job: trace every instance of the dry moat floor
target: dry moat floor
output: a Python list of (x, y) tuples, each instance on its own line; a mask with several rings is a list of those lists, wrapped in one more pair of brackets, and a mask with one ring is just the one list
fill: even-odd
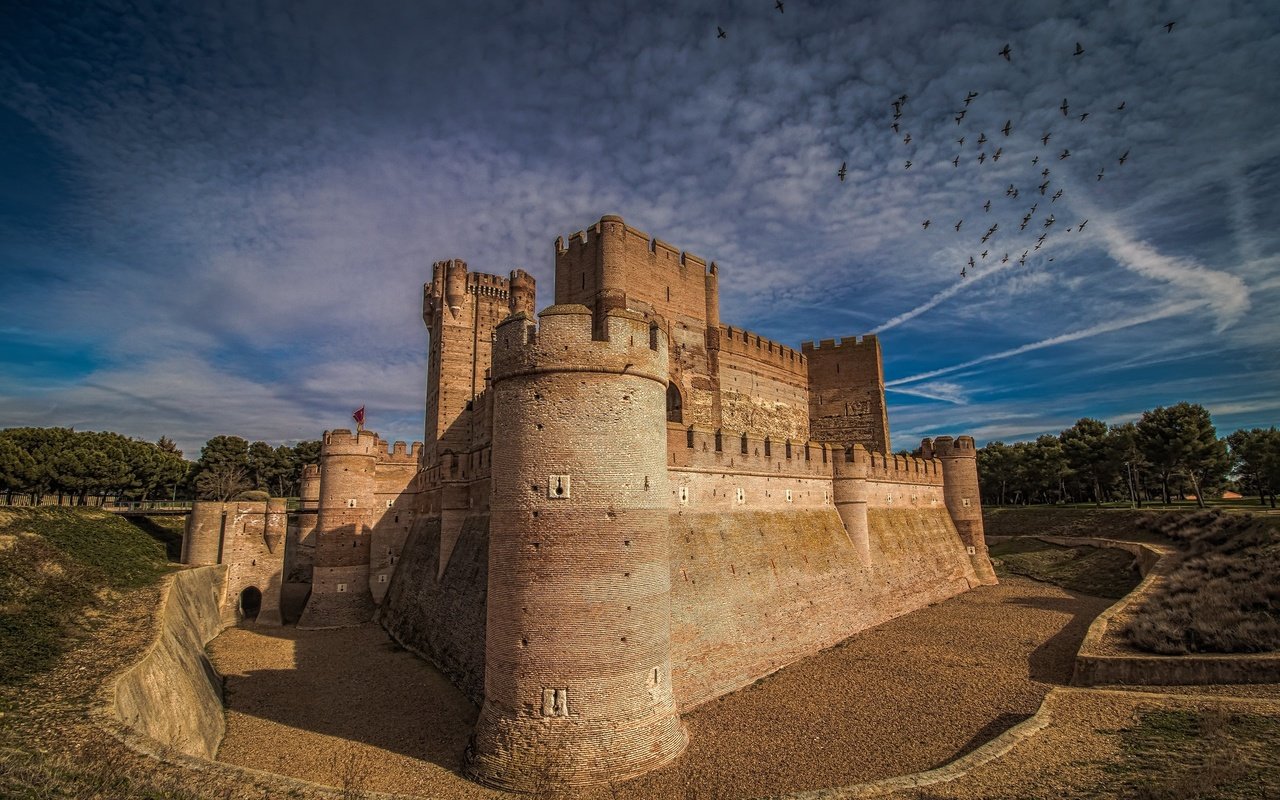
[[(692, 740), (686, 753), (671, 766), (601, 793), (607, 797), (747, 798), (844, 785), (928, 769), (963, 755), (1034, 713), (1051, 686), (1067, 684), (1078, 645), (1092, 619), (1113, 602), (1010, 576), (998, 586), (980, 588), (857, 635), (841, 645), (783, 669), (751, 687), (705, 705), (684, 716)], [(380, 628), (372, 625), (343, 631), (231, 628), (208, 646), (217, 669), (227, 677), (229, 711), (220, 760), (339, 787), (439, 798), (496, 797), (459, 775), (460, 758), (478, 711), (432, 666), (393, 645)]]

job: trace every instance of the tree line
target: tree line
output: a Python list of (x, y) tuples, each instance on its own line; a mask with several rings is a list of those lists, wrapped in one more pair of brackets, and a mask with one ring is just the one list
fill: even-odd
[(0, 491), (6, 504), (13, 505), (16, 498), (34, 505), (51, 502), (85, 505), (95, 498), (99, 504), (106, 498), (141, 501), (206, 499), (227, 501), (247, 491), (259, 491), (282, 497), (297, 495), (304, 465), (319, 462), (320, 441), (303, 441), (293, 446), (253, 442), (234, 436), (214, 436), (202, 447), (199, 459), (190, 462), (167, 436), (153, 443), (112, 432), (76, 431), (70, 428), (23, 428), (0, 429)]
[(977, 451), (982, 502), (989, 505), (1126, 501), (1139, 505), (1152, 502), (1167, 503), (1191, 494), (1203, 508), (1205, 495), (1233, 488), (1244, 494), (1256, 495), (1274, 508), (1280, 484), (1280, 432), (1274, 427), (1238, 431), (1219, 439), (1207, 409), (1199, 405), (1185, 402), (1144, 412), (1137, 421), (1109, 426), (1100, 420), (1085, 417), (1057, 435), (1043, 435), (1033, 441), (1008, 444), (992, 441)]

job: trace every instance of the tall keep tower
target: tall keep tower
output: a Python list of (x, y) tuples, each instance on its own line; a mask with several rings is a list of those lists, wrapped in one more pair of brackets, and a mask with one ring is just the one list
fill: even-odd
[(469, 484), (452, 469), (457, 459), (466, 455), (474, 442), (488, 437), (488, 431), (473, 431), (473, 402), (488, 388), (493, 336), (499, 322), (515, 311), (532, 312), (536, 301), (536, 283), (524, 270), (512, 271), (509, 278), (469, 271), (461, 259), (435, 262), (431, 282), (424, 285), (423, 319), (429, 333), (428, 389), (426, 397), (426, 425), (422, 467), (439, 475), (439, 481), (427, 505), (441, 514), (440, 565), (446, 565), (470, 505)]
[(379, 451), (385, 452), (385, 446), (375, 433), (368, 431), (333, 430), (324, 433), (321, 454), (320, 486), (315, 533), (315, 551), (311, 593), (297, 627), (304, 628), (327, 628), (361, 624), (372, 619), (375, 608), (369, 586), (371, 523), (374, 512), (376, 463)]
[(469, 754), (468, 771), (483, 783), (527, 792), (549, 781), (569, 786), (597, 784), (638, 775), (672, 760), (688, 741), (674, 702), (671, 684), (670, 625), (669, 487), (666, 466), (665, 403), (668, 368), (667, 338), (659, 327), (625, 308), (606, 309), (594, 326), (590, 310), (583, 305), (557, 305), (542, 311), (536, 330), (528, 313), (516, 313), (498, 327), (494, 364), (494, 429), (503, 433), (493, 444), (484, 701)]
[(951, 436), (940, 436), (932, 440), (924, 439), (921, 446), (921, 457), (936, 458), (942, 462), (945, 504), (961, 538), (966, 546), (976, 574), (983, 584), (995, 584), (997, 581), (985, 541), (979, 486), (975, 441), (969, 436), (959, 436), (953, 440)]

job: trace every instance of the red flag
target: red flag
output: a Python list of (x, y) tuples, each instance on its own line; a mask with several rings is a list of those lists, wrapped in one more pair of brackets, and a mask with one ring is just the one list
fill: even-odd
[(357, 423), (358, 427), (362, 428), (365, 421), (365, 406), (362, 406), (354, 412), (353, 411), (352, 417)]

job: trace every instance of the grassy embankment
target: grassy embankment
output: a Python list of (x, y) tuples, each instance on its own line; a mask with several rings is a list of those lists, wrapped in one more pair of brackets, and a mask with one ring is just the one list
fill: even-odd
[(1010, 573), (1057, 585), (1069, 590), (1106, 598), (1120, 598), (1133, 589), (1141, 580), (1134, 557), (1128, 552), (1116, 549), (1091, 547), (1064, 547), (1029, 538), (1011, 540), (991, 545), (990, 550), (999, 576)]
[(169, 569), (164, 545), (121, 518), (102, 511), (47, 507), (0, 509), (0, 685), (11, 685), (51, 666), (68, 645), (68, 639), (91, 629), (95, 619), (117, 593), (153, 584)]
[(1186, 798), (1217, 798), (1221, 800), (1241, 800), (1280, 796), (1280, 724), (1278, 717), (1234, 713), (1219, 707), (1200, 711), (1165, 709), (1151, 709), (1141, 714), (1134, 725), (1112, 733), (1120, 736), (1122, 759), (1103, 768), (1108, 778), (1097, 788), (1099, 797), (1122, 797), (1131, 800), (1182, 800)]
[[(1141, 649), (1160, 654), (1265, 652), (1280, 650), (1280, 518), (1220, 511), (1104, 509), (1046, 507), (990, 508), (983, 513), (988, 536), (1020, 536), (1047, 535), (1118, 539), (1171, 545), (1176, 551), (1169, 575), (1155, 585), (1127, 631), (1130, 640)], [(1108, 596), (1107, 587), (1122, 588), (1116, 570), (1128, 555), (1088, 555), (1089, 548), (1058, 548), (1024, 539), (1015, 539), (991, 545), (992, 555), (1003, 561), (1003, 569), (1077, 590)]]

